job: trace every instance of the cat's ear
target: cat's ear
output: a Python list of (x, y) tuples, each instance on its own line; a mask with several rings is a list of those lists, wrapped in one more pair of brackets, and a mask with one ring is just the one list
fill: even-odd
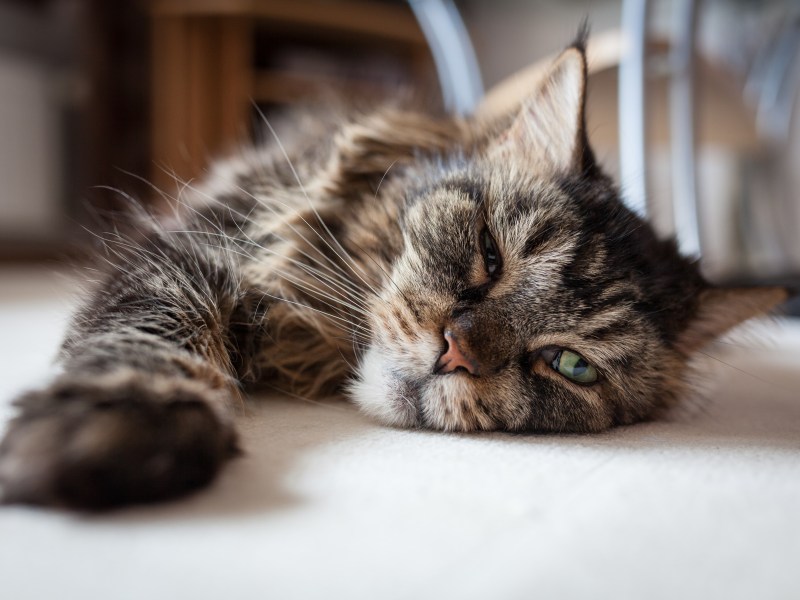
[(756, 287), (752, 288), (709, 288), (700, 293), (698, 310), (693, 319), (679, 337), (675, 346), (683, 353), (689, 354), (703, 347), (736, 326), (751, 318), (766, 314), (789, 297), (788, 291), (781, 287)]
[(500, 159), (511, 157), (522, 158), (533, 168), (550, 172), (563, 173), (582, 168), (589, 152), (585, 131), (584, 110), (586, 87), (586, 60), (583, 45), (576, 45), (566, 50), (559, 56), (539, 83), (537, 88), (523, 104), (511, 125), (489, 144), (489, 157)]

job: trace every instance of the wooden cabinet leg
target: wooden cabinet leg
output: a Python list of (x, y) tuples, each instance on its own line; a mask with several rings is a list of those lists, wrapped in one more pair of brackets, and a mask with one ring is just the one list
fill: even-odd
[(252, 34), (250, 20), (242, 18), (222, 18), (162, 16), (155, 19), (153, 24), (152, 177), (154, 184), (168, 196), (176, 196), (185, 182), (202, 176), (209, 159), (229, 150), (249, 136), (250, 99), (252, 95)]
[(187, 69), (189, 48), (188, 43), (189, 26), (187, 17), (161, 17), (154, 19), (152, 33), (152, 96), (151, 135), (153, 167), (151, 177), (154, 185), (168, 195), (174, 195), (175, 183), (169, 172), (186, 175), (188, 154), (187, 139), (188, 118), (186, 112), (186, 102), (189, 96), (189, 74)]
[(220, 100), (220, 149), (225, 152), (250, 138), (253, 90), (254, 84), (254, 58), (252, 22), (248, 19), (231, 17), (220, 20), (221, 53), (219, 86)]

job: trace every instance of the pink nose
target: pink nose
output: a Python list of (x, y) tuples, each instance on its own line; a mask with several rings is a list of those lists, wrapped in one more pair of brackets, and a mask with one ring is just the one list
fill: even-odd
[(478, 369), (476, 363), (460, 348), (458, 338), (451, 331), (447, 330), (443, 335), (448, 345), (446, 351), (441, 355), (434, 368), (434, 372), (440, 374), (445, 374), (450, 373), (459, 368), (463, 368), (472, 375), (478, 375)]

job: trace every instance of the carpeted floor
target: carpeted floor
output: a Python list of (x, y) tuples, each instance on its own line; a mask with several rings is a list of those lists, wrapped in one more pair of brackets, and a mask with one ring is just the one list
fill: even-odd
[[(287, 397), (254, 400), (241, 420), (246, 453), (209, 490), (183, 501), (92, 518), (22, 507), (0, 507), (0, 597), (11, 599), (235, 599), (598, 598), (800, 598), (800, 502), (800, 323), (758, 324), (742, 339), (710, 347), (716, 367), (707, 374), (716, 386), (708, 402), (694, 403), (667, 421), (630, 427), (595, 436), (450, 435), (379, 428), (342, 402), (314, 404)], [(71, 281), (44, 271), (5, 269), (0, 274), (0, 421), (9, 418), (11, 396), (41, 378), (58, 344), (73, 299)]]

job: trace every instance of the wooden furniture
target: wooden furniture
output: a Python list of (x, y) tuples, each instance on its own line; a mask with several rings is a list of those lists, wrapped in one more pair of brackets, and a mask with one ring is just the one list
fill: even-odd
[(339, 52), (368, 58), (378, 49), (396, 58), (398, 64), (406, 65), (413, 77), (423, 77), (432, 67), (426, 43), (409, 8), (404, 4), (343, 0), (155, 0), (149, 3), (152, 22), (152, 155), (154, 167), (151, 177), (156, 186), (172, 195), (178, 183), (200, 176), (208, 159), (227, 150), (250, 135), (254, 103), (269, 105), (291, 104), (324, 87), (363, 91), (373, 85), (369, 80), (336, 72), (328, 73), (271, 63), (269, 57), (287, 46), (280, 40), (308, 40), (311, 44), (322, 42), (325, 56)]

